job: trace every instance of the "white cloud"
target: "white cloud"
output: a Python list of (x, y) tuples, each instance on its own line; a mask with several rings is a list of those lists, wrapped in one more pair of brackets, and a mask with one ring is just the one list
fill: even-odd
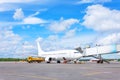
[(70, 28), (73, 24), (79, 23), (79, 20), (71, 18), (72, 19), (63, 20), (65, 19), (61, 18), (60, 21), (53, 21), (49, 26), (50, 30), (56, 32), (56, 33), (59, 32), (65, 31), (65, 30)]
[(107, 35), (109, 36), (103, 37), (97, 41), (97, 44), (104, 45), (113, 44), (120, 43), (120, 36), (119, 38), (120, 34), (120, 33), (115, 33), (111, 34)]
[[(0, 12), (6, 11), (10, 11), (21, 7), (24, 8), (26, 7), (26, 3), (28, 5), (35, 4), (39, 5), (37, 4), (42, 5), (52, 5), (55, 1), (56, 0), (49, 1), (51, 0), (0, 0)], [(40, 10), (41, 10), (41, 9), (40, 8)], [(42, 8), (42, 10), (43, 10), (43, 9)], [(44, 8), (44, 10), (45, 10), (45, 9)]]
[[(79, 45), (79, 47), (81, 42), (82, 42), (83, 38), (82, 40), (78, 37), (75, 36), (75, 30), (77, 29), (72, 29), (74, 30), (70, 30), (65, 33), (63, 37), (62, 35), (61, 37), (58, 35), (51, 35), (46, 38), (48, 39), (43, 39), (41, 42), (41, 44), (44, 50), (48, 50), (46, 51), (53, 50), (67, 49), (71, 48), (72, 50), (75, 46), (76, 48), (76, 45)], [(78, 41), (82, 41), (80, 42)]]
[(29, 3), (40, 4), (44, 5), (42, 4), (48, 4), (50, 2), (54, 2), (55, 4), (56, 0), (48, 1), (50, 0), (0, 0), (0, 4), (11, 4), (15, 3), (13, 4), (18, 3)]
[(26, 26), (22, 26), (22, 29), (26, 30), (24, 29), (30, 29), (30, 26), (28, 25)]
[(89, 3), (91, 3), (95, 0), (80, 0), (80, 1), (76, 3), (78, 4)]
[(15, 20), (22, 20), (24, 17), (24, 13), (21, 8), (17, 9), (16, 10), (14, 14), (13, 17)]
[(41, 37), (39, 37), (35, 40), (38, 41), (42, 41), (44, 39)]
[(23, 19), (23, 24), (36, 24), (47, 23), (47, 21), (37, 17), (34, 17), (39, 14), (40, 14), (40, 11), (39, 11), (35, 12), (35, 13), (30, 15), (27, 17)]
[[(2, 55), (6, 54), (9, 54), (14, 53), (15, 48), (16, 50), (16, 45), (20, 43), (18, 42), (20, 42), (22, 38), (18, 35), (13, 33), (12, 29), (11, 31), (12, 27), (0, 27), (0, 54), (4, 54)], [(8, 55), (8, 57), (9, 57), (9, 56)]]
[[(48, 21), (46, 20), (44, 20), (38, 17), (34, 17), (39, 14), (40, 14), (40, 11), (44, 11), (48, 9), (41, 9), (33, 14), (32, 14), (27, 17), (25, 16), (23, 11), (22, 8), (19, 8), (15, 10), (13, 17), (16, 21), (17, 20), (19, 21), (11, 22), (7, 22), (9, 21), (4, 22), (0, 22), (1, 27), (2, 26), (6, 26), (13, 25), (11, 26), (16, 25), (30, 24), (39, 24), (43, 25), (44, 23), (48, 23)], [(24, 26), (24, 28), (25, 28), (25, 27)], [(29, 28), (29, 27), (28, 26), (28, 28)]]
[(44, 20), (36, 17), (27, 17), (23, 19), (23, 24), (37, 24), (46, 23), (48, 22)]
[(71, 29), (73, 30), (69, 30), (69, 31), (65, 33), (64, 38), (70, 38), (75, 36), (76, 30), (77, 29)]
[(81, 0), (77, 2), (77, 4), (81, 4), (90, 3), (100, 3), (111, 2), (113, 0)]
[(59, 39), (57, 35), (50, 35), (49, 37), (48, 35), (48, 40), (55, 41)]
[(96, 31), (115, 31), (120, 30), (120, 11), (118, 10), (111, 10), (108, 8), (104, 7), (101, 5), (91, 5), (93, 6), (88, 6), (87, 11), (86, 9), (86, 14), (83, 19), (84, 19), (84, 22), (82, 24), (86, 27), (92, 29)]
[(0, 12), (8, 11), (13, 10), (17, 8), (15, 5), (5, 4), (0, 4)]
[(32, 56), (33, 54), (33, 56), (38, 55), (37, 52), (37, 47), (36, 42), (34, 43), (33, 41), (34, 44), (31, 43), (27, 41), (26, 41), (20, 46), (22, 51), (18, 51), (18, 52), (23, 54), (22, 58), (23, 57), (24, 57)]
[(38, 11), (33, 14), (29, 16), (33, 17), (40, 14), (40, 12)]
[(36, 1), (34, 0), (0, 0), (0, 4), (9, 3), (24, 3)]
[[(58, 35), (51, 35), (47, 38), (41, 38), (43, 39), (40, 43), (42, 49), (45, 51), (59, 50), (64, 49), (73, 49), (80, 46), (83, 47), (84, 47), (89, 44), (95, 39), (96, 35), (95, 34), (93, 35), (89, 35), (88, 37), (88, 34), (84, 35), (77, 36), (73, 36), (73, 34), (71, 32), (74, 32), (74, 30), (69, 30), (71, 31), (68, 31), (65, 35), (61, 37)], [(72, 34), (72, 36), (68, 36), (68, 38), (66, 34), (70, 32)]]
[(28, 17), (33, 17), (40, 14), (41, 12), (46, 11), (47, 11), (47, 8), (42, 8), (44, 9), (40, 9), (33, 14)]
[(37, 52), (36, 52), (37, 50), (36, 46), (32, 44), (27, 42), (23, 43), (22, 44), (22, 40), (23, 38), (17, 34), (16, 34), (12, 31), (13, 27), (9, 26), (7, 27), (0, 27), (0, 56), (3, 57), (19, 57), (19, 58), (23, 57), (21, 58), (26, 57), (32, 55), (34, 55), (36, 53), (37, 56)]
[[(36, 1), (34, 0), (0, 0), (0, 12), (8, 11), (16, 9), (20, 7), (20, 6), (23, 7), (22, 5), (19, 5), (19, 3), (28, 3)], [(16, 6), (16, 4), (17, 4), (17, 5)]]
[(7, 22), (3, 21), (5, 22), (0, 22), (0, 25), (2, 26), (6, 26), (13, 25), (11, 26), (17, 25), (24, 24), (20, 22), (9, 22), (5, 21)]
[[(33, 17), (39, 14), (41, 12), (38, 11), (35, 13), (28, 16), (29, 17), (24, 16), (24, 13), (20, 7), (18, 10), (17, 8), (13, 16), (13, 17), (16, 21), (17, 20), (19, 21), (11, 22), (6, 22), (8, 21), (4, 22), (0, 22), (1, 27), (2, 26), (6, 26), (13, 25), (11, 26), (16, 25), (30, 24), (37, 24), (44, 25), (44, 23), (48, 23), (48, 21), (46, 20), (44, 20), (38, 17)], [(21, 26), (24, 28), (26, 27)], [(28, 27), (29, 29), (29, 26)]]

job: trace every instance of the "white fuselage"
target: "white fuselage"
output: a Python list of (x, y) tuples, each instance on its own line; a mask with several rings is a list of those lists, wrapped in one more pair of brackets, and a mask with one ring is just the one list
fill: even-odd
[(40, 53), (39, 56), (47, 58), (48, 56), (48, 58), (52, 58), (56, 60), (63, 60), (63, 57), (67, 59), (67, 60), (71, 60), (78, 59), (83, 56), (82, 55), (80, 52), (79, 52), (75, 50), (62, 50), (58, 51), (44, 52)]
[(65, 60), (63, 59), (69, 60), (73, 60), (78, 59), (82, 57), (82, 55), (79, 51), (75, 50), (64, 50), (54, 51), (44, 52), (41, 48), (39, 42), (37, 42), (38, 48), (38, 56), (43, 57), (44, 57), (46, 61), (49, 61), (50, 57), (52, 60)]

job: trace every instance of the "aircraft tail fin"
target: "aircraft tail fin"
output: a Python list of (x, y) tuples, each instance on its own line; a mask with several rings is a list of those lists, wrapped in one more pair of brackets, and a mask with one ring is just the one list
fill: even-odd
[(45, 52), (41, 49), (39, 41), (37, 41), (38, 52), (38, 56), (39, 56), (43, 53)]

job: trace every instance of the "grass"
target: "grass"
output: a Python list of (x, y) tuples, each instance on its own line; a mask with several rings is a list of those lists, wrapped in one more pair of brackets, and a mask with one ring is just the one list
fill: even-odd
[(26, 61), (26, 59), (14, 58), (0, 58), (0, 61)]

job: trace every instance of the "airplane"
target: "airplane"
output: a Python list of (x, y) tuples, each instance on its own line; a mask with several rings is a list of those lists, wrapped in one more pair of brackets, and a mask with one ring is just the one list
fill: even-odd
[(44, 57), (45, 58), (45, 62), (50, 63), (52, 62), (50, 61), (57, 61), (57, 63), (61, 63), (62, 59), (64, 62), (62, 63), (67, 63), (69, 61), (73, 61), (74, 59), (74, 62), (78, 60), (76, 59), (79, 59), (83, 56), (79, 51), (75, 50), (66, 50), (52, 51), (46, 52), (41, 49), (39, 41), (37, 41), (38, 53), (39, 58), (40, 57)]
[(37, 41), (38, 51), (38, 56), (40, 57), (44, 57), (46, 62), (49, 63), (54, 60), (55, 61), (57, 61), (57, 63), (61, 63), (61, 60), (64, 60), (64, 63), (67, 63), (69, 61), (74, 61), (75, 64), (77, 60), (83, 57), (93, 57), (97, 59), (98, 59), (97, 63), (101, 63), (105, 62), (110, 63), (104, 59), (103, 59), (101, 55), (115, 53), (120, 53), (120, 45), (116, 44), (110, 45), (102, 46), (88, 47), (83, 50), (81, 49), (83, 48), (79, 47), (73, 50), (66, 50), (52, 51), (46, 52), (41, 49), (39, 41)]

